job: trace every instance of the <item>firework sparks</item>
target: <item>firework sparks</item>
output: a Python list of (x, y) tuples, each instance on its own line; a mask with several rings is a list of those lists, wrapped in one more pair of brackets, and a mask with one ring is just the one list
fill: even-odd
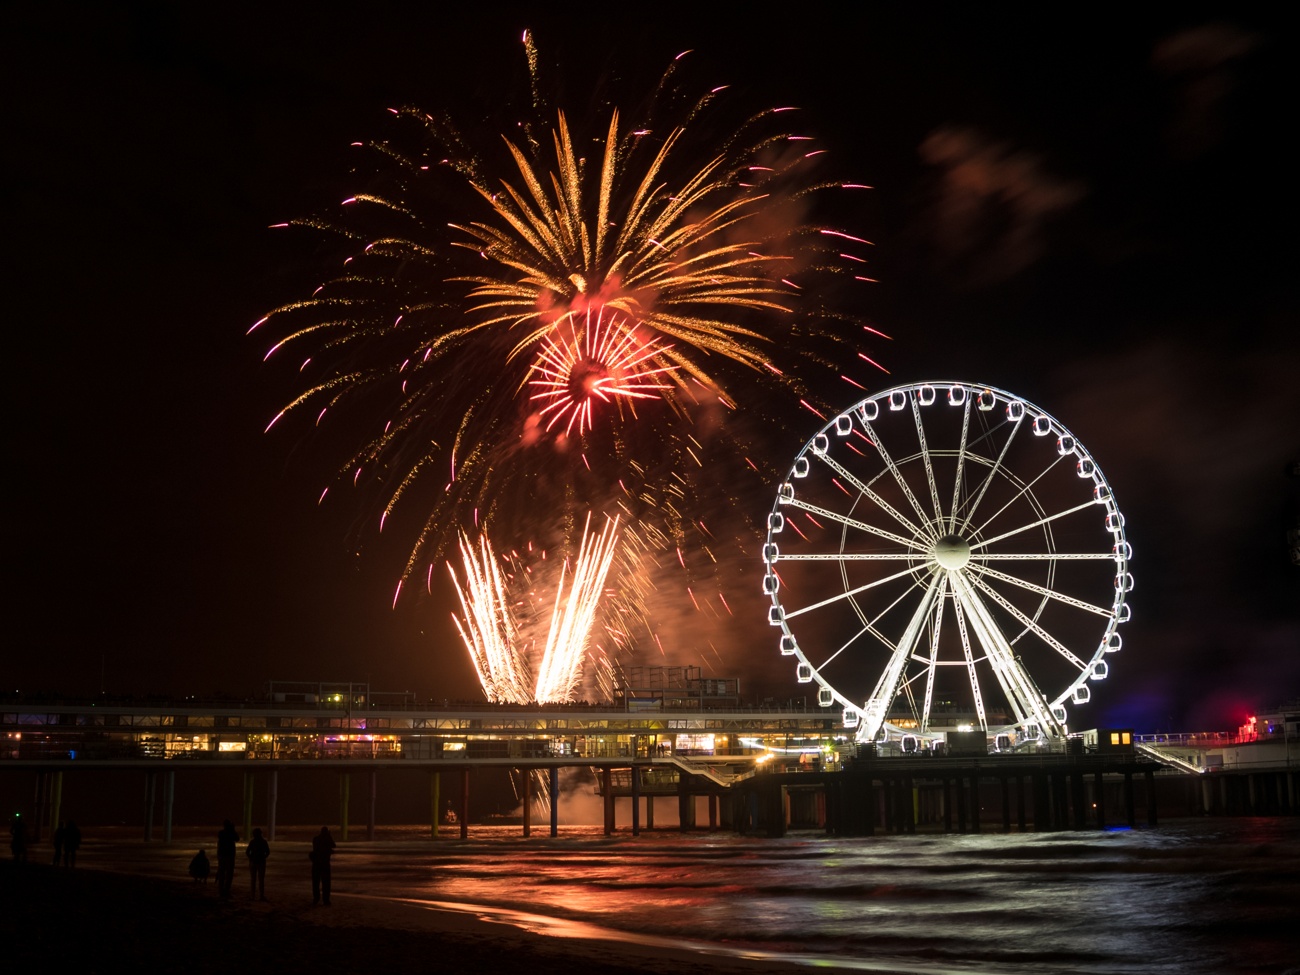
[(581, 547), (572, 571), (567, 599), (564, 594), (563, 574), (557, 590), (555, 605), (537, 680), (536, 699), (542, 703), (568, 701), (579, 684), (590, 636), (618, 539), (618, 518), (608, 519), (599, 535), (590, 534), (590, 514), (583, 535)]
[(560, 702), (570, 700), (583, 679), (597, 613), (605, 593), (605, 583), (619, 542), (619, 518), (608, 518), (600, 533), (592, 533), (589, 514), (575, 559), (562, 562), (545, 638), (533, 681), (531, 661), (537, 641), (527, 639), (512, 609), (511, 586), (485, 534), (476, 547), (462, 534), (461, 549), (464, 585), (451, 564), (447, 564), (461, 602), (462, 614), (453, 618), (473, 662), (485, 695), (494, 703)]
[(477, 550), (463, 533), (460, 544), (465, 580), (463, 587), (450, 562), (448, 567), (462, 607), (463, 617), (453, 616), (456, 626), (469, 652), (485, 694), (492, 703), (527, 703), (532, 696), (526, 660), (518, 651), (516, 626), (510, 608), (506, 585), (496, 556), (486, 535), (482, 536)]
[(545, 403), (538, 415), (543, 418), (550, 414), (546, 427), (548, 431), (568, 417), (564, 433), (569, 434), (576, 422), (580, 435), (591, 427), (593, 400), (621, 405), (630, 400), (658, 398), (670, 385), (655, 381), (676, 367), (657, 365), (668, 347), (639, 339), (636, 326), (627, 327), (622, 320), (612, 316), (606, 322), (602, 309), (593, 317), (590, 308), (585, 314), (585, 325), (580, 329), (573, 328), (574, 313), (569, 314), (571, 337), (547, 335), (533, 367), (535, 377), (527, 382), (537, 390), (529, 399)]

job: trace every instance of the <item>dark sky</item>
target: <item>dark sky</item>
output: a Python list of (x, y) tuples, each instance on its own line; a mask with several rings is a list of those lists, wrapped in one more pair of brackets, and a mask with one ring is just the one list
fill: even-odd
[[(855, 311), (895, 337), (876, 351), (898, 381), (950, 378), (984, 382), (1020, 393), (1070, 425), (1101, 463), (1127, 516), (1137, 583), (1124, 649), (1089, 709), (1096, 722), (1154, 728), (1229, 726), (1248, 708), (1300, 695), (1300, 569), (1289, 560), (1285, 532), (1296, 524), (1300, 482), (1286, 470), (1300, 458), (1300, 361), (1290, 142), (1296, 92), (1297, 36), (1277, 21), (1197, 10), (1094, 9), (1065, 25), (1061, 8), (865, 6), (847, 17), (822, 4), (803, 5), (801, 19), (740, 14), (724, 23), (696, 19), (699, 6), (535, 16), (507, 3), (449, 15), (437, 4), (338, 7), (305, 15), (244, 5), (44, 4), (1, 13), (6, 237), (7, 565), (0, 681), (6, 689), (249, 694), (270, 679), (356, 679), (437, 696), (469, 696), (473, 681), (441, 598), (388, 606), (406, 540), (355, 540), (360, 513), (342, 503), (316, 508), (323, 472), (312, 444), (260, 431), (292, 391), (267, 371), (246, 327), (321, 273), (311, 246), (289, 245), (267, 226), (320, 208), (350, 193), (348, 143), (377, 136), (392, 104), (419, 104), (477, 122), (525, 82), (520, 34), (530, 26), (564, 104), (587, 106), (597, 85), (656, 73), (682, 49), (758, 106), (790, 103), (844, 170), (877, 187), (866, 206), (842, 220), (875, 242), (874, 285)], [(764, 662), (735, 668), (763, 693), (797, 693)]]

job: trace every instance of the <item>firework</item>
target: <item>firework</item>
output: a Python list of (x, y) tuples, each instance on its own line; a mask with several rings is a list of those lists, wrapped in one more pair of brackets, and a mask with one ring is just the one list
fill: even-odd
[[(572, 690), (596, 617), (612, 636), (611, 648), (633, 645), (652, 628), (652, 604), (686, 606), (666, 576), (684, 572), (689, 606), (729, 626), (732, 614), (718, 573), (735, 571), (753, 537), (753, 524), (722, 509), (762, 510), (744, 495), (756, 472), (776, 476), (761, 450), (776, 425), (834, 395), (844, 361), (875, 363), (857, 348), (871, 330), (837, 313), (825, 281), (862, 282), (867, 240), (809, 222), (815, 193), (866, 187), (816, 176), (823, 154), (789, 126), (788, 108), (735, 115), (721, 87), (684, 103), (672, 78), (684, 62), (675, 59), (656, 90), (660, 97), (636, 118), (609, 106), (588, 126), (562, 111), (537, 111), (541, 86), (533, 75), (534, 113), (484, 138), (463, 136), (447, 119), (410, 108), (392, 108), (392, 133), (356, 147), (365, 156), (367, 192), (350, 195), (334, 215), (292, 222), (339, 236), (339, 268), (308, 296), (275, 309), (253, 327), (274, 334), (267, 359), (290, 359), (304, 387), (271, 422), (303, 415), (325, 428), (341, 413), (367, 425), (337, 468), (338, 479), (378, 498), (365, 505), (382, 531), (393, 516), (416, 537), (396, 591), (417, 572), (432, 592), (434, 561), (459, 539), (463, 578), (452, 572), (462, 609), (456, 621), (488, 696), (494, 700), (558, 699)], [(572, 541), (582, 533), (579, 555), (556, 581), (549, 622), (521, 619), (517, 590), (486, 536)], [(581, 527), (582, 511), (619, 510), (619, 527), (590, 537)], [(597, 598), (607, 573), (616, 581), (611, 596)], [(587, 550), (600, 573), (580, 571)]]
[(527, 381), (536, 390), (529, 399), (545, 403), (538, 413), (549, 431), (567, 417), (564, 432), (568, 435), (576, 421), (579, 435), (592, 426), (593, 401), (622, 404), (637, 399), (652, 399), (671, 387), (655, 380), (672, 371), (674, 367), (658, 365), (670, 348), (639, 339), (636, 325), (630, 327), (612, 315), (607, 323), (603, 311), (596, 311), (594, 322), (589, 308), (582, 329), (573, 327), (575, 313), (569, 314), (569, 337), (557, 328), (559, 334), (546, 336), (533, 367), (535, 377)]
[[(559, 702), (569, 700), (582, 681), (592, 632), (619, 537), (619, 518), (607, 519), (600, 533), (592, 533), (589, 514), (575, 559), (561, 562), (543, 642), (529, 637), (512, 607), (526, 601), (525, 615), (530, 615), (538, 586), (528, 570), (517, 566), (513, 576), (521, 581), (513, 586), (485, 534), (476, 548), (464, 535), (461, 539), (463, 585), (452, 564), (447, 564), (461, 602), (462, 614), (453, 616), (487, 698), (496, 703)], [(534, 677), (533, 656), (539, 655)]]
[(477, 549), (463, 533), (460, 542), (465, 579), (463, 587), (452, 566), (448, 565), (462, 608), (463, 616), (453, 618), (472, 660), (485, 694), (494, 703), (527, 703), (532, 697), (526, 658), (518, 652), (517, 629), (511, 612), (505, 583), (498, 560), (485, 534)]

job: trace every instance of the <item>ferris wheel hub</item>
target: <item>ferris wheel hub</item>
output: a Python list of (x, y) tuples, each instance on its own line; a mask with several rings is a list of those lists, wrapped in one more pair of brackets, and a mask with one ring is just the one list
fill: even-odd
[(953, 534), (939, 539), (934, 543), (933, 556), (942, 568), (949, 570), (957, 570), (967, 566), (971, 556), (971, 549), (969, 543), (960, 536)]

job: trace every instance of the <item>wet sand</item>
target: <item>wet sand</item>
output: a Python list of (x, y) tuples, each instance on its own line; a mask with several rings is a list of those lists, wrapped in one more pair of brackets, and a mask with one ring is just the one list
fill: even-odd
[(461, 973), (483, 975), (514, 971), (538, 975), (585, 973), (677, 973), (686, 974), (806, 971), (803, 967), (703, 953), (687, 949), (535, 933), (469, 913), (437, 909), (384, 897), (336, 892), (331, 907), (312, 906), (308, 895), (276, 893), (266, 902), (250, 899), (245, 872), (237, 871), (234, 897), (225, 902), (217, 898), (215, 884), (120, 872), (86, 864), (70, 870), (48, 866), (43, 862), (0, 863), (0, 930), (5, 948), (0, 952), (6, 970), (23, 971), (36, 966), (100, 973), (183, 970), (194, 975), (238, 971), (295, 974), (376, 970), (392, 975), (407, 973)]

